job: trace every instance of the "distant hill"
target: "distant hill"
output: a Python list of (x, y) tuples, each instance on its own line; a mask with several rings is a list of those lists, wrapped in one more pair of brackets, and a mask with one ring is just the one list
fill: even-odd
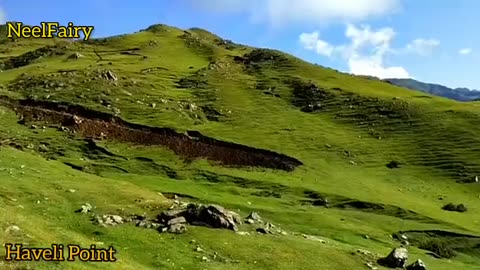
[(453, 89), (442, 85), (436, 84), (426, 83), (418, 81), (411, 79), (385, 79), (384, 81), (388, 82), (395, 85), (411, 89), (416, 90), (422, 91), (430, 94), (444, 97), (452, 99), (459, 101), (471, 101), (480, 99), (480, 90), (471, 90), (467, 88), (457, 88)]

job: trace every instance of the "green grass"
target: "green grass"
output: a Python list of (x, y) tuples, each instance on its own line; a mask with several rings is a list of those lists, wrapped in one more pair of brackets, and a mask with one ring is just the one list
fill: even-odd
[[(192, 29), (186, 38), (182, 30), (165, 26), (158, 26), (150, 30), (99, 41), (68, 44), (66, 55), (42, 58), (29, 65), (2, 72), (0, 94), (18, 98), (32, 97), (80, 104), (93, 109), (109, 112), (118, 111), (121, 118), (135, 123), (186, 130), (197, 130), (208, 136), (284, 153), (299, 159), (305, 164), (291, 173), (257, 168), (225, 168), (200, 159), (188, 164), (165, 148), (128, 145), (116, 142), (101, 142), (115, 157), (89, 151), (80, 137), (68, 135), (48, 125), (46, 129), (31, 129), (18, 123), (13, 111), (0, 106), (0, 140), (12, 139), (25, 146), (23, 152), (4, 145), (0, 149), (0, 217), (2, 242), (25, 242), (32, 246), (48, 246), (52, 243), (77, 243), (86, 246), (98, 242), (117, 247), (119, 262), (111, 264), (70, 263), (66, 264), (39, 263), (34, 269), (200, 269), (366, 269), (366, 259), (351, 253), (363, 248), (382, 256), (400, 244), (389, 237), (399, 231), (436, 229), (480, 235), (479, 185), (458, 182), (480, 174), (479, 103), (461, 103), (345, 74), (310, 64), (281, 53), (282, 64), (260, 63), (255, 67), (236, 62), (232, 59), (253, 49), (236, 45), (228, 49), (218, 43), (218, 37), (199, 29)], [(231, 232), (191, 226), (185, 235), (173, 236), (128, 225), (112, 228), (100, 228), (75, 211), (85, 202), (92, 203), (98, 213), (144, 213), (146, 201), (168, 207), (168, 201), (157, 193), (171, 192), (190, 195), (205, 203), (217, 203), (246, 215), (253, 210), (288, 232), (288, 236), (238, 235)], [(315, 113), (305, 113), (291, 103), (294, 94), (287, 80), (294, 78), (313, 83), (329, 93), (329, 98), (320, 101), (324, 109)], [(479, 269), (478, 252), (469, 245), (449, 261), (435, 259), (416, 247), (410, 248), (411, 262), (420, 257), (432, 269)], [(303, 203), (308, 199), (304, 191), (314, 191), (334, 201), (359, 201), (387, 205), (383, 211), (318, 207)], [(17, 40), (14, 44), (7, 42), (0, 44), (2, 58), (15, 56), (53, 43), (49, 40)], [(214, 252), (230, 261), (201, 263), (202, 254), (195, 253), (192, 238), (212, 257)], [(207, 82), (203, 89), (182, 89), (177, 87), (178, 80), (186, 77)], [(28, 81), (51, 81), (64, 85), (45, 88), (39, 84), (29, 86), (18, 80), (23, 72), (30, 76)], [(111, 69), (120, 79), (115, 83), (92, 78), (102, 69)], [(212, 106), (223, 115), (220, 122), (210, 121), (199, 106)], [(449, 212), (441, 209), (446, 203), (464, 204), (469, 208), (466, 213)], [(280, 96), (266, 95), (255, 86), (261, 81)], [(2, 234), (12, 223), (23, 229), (19, 235)], [(415, 211), (414, 218), (399, 217), (394, 208)], [(326, 244), (302, 238), (302, 233), (320, 236)], [(77, 70), (71, 75), (49, 76), (60, 70)], [(74, 51), (85, 56), (77, 60), (65, 60)], [(397, 170), (385, 166), (394, 159), (402, 165)], [(118, 53), (134, 47), (141, 56)], [(90, 168), (80, 172), (64, 163)], [(49, 151), (40, 153), (39, 144), (46, 144)], [(274, 192), (281, 197), (257, 196)], [(255, 227), (243, 226), (242, 230), (252, 231)], [(99, 62), (94, 49), (103, 57)], [(110, 107), (101, 104), (101, 100), (108, 101)], [(67, 189), (77, 189), (76, 193), (67, 193)], [(172, 170), (176, 177), (168, 177)]]

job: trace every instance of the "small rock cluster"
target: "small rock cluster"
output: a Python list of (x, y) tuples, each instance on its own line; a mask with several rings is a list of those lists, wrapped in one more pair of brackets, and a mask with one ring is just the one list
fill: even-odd
[[(85, 203), (75, 212), (91, 215), (92, 219), (95, 223), (105, 227), (120, 225), (126, 223), (132, 223), (139, 227), (150, 229), (155, 229), (162, 233), (165, 232), (176, 234), (181, 234), (187, 231), (187, 225), (204, 226), (214, 228), (221, 228), (234, 231), (240, 235), (250, 235), (250, 232), (242, 231), (238, 231), (238, 225), (245, 223), (257, 227), (254, 231), (259, 234), (272, 234), (287, 235), (287, 233), (276, 226), (268, 222), (264, 222), (258, 213), (252, 211), (244, 220), (236, 213), (226, 209), (218, 205), (207, 205), (181, 202), (175, 199), (173, 204), (169, 209), (162, 212), (152, 219), (149, 219), (146, 214), (142, 215), (132, 215), (124, 217), (119, 215), (111, 214), (98, 215), (92, 212), (94, 208), (90, 203)], [(307, 239), (324, 242), (322, 239), (318, 239), (313, 236), (302, 235)]]
[(97, 223), (102, 225), (105, 226), (114, 226), (119, 225), (124, 223), (124, 220), (121, 216), (117, 215), (108, 215), (98, 216), (97, 214), (96, 219)]
[(76, 211), (77, 212), (84, 214), (90, 213), (93, 209), (93, 208), (90, 203), (86, 203), (82, 205), (81, 208)]
[(186, 230), (186, 224), (205, 226), (215, 228), (223, 228), (238, 231), (237, 225), (242, 223), (239, 215), (220, 206), (216, 205), (206, 205), (189, 203), (186, 208), (174, 209), (162, 212), (157, 218), (157, 219), (161, 225), (159, 229), (161, 232), (182, 233)]
[(108, 70), (105, 70), (101, 71), (100, 77), (106, 80), (117, 81), (118, 79), (116, 75), (110, 70), (106, 69)]
[(91, 204), (85, 203), (82, 207), (75, 212), (85, 214), (90, 214), (95, 222), (103, 226), (114, 226), (126, 223), (134, 223), (137, 227), (151, 228), (156, 229), (160, 232), (166, 232), (178, 234), (184, 233), (187, 229), (188, 224), (192, 225), (205, 226), (215, 228), (221, 228), (238, 231), (237, 225), (242, 223), (240, 216), (234, 212), (217, 205), (205, 205), (192, 203), (188, 204), (178, 202), (174, 204), (172, 208), (161, 213), (154, 219), (148, 219), (146, 215), (134, 215), (127, 217), (123, 217), (119, 215), (108, 214), (102, 215), (97, 215), (93, 213), (93, 208)]

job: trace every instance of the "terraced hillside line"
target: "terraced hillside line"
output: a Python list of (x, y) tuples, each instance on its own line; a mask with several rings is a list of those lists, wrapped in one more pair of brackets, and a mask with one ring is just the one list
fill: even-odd
[(204, 136), (197, 131), (190, 131), (185, 134), (177, 133), (174, 129), (154, 127), (131, 123), (107, 113), (100, 112), (77, 105), (45, 101), (23, 100), (13, 100), (4, 96), (0, 98), (0, 104), (11, 108), (21, 115), (25, 121), (46, 121), (53, 124), (59, 124), (81, 134), (86, 137), (109, 139), (144, 145), (160, 145), (168, 147), (178, 155), (182, 156), (189, 160), (200, 158), (217, 161), (224, 165), (233, 166), (244, 166), (261, 167), (291, 171), (304, 163), (294, 158), (268, 150), (258, 149), (244, 145), (227, 142)]
[[(433, 173), (445, 176), (459, 183), (471, 183), (480, 173), (480, 165), (478, 161), (480, 146), (480, 139), (477, 135), (480, 118), (478, 112), (464, 110), (459, 108), (442, 111), (415, 101), (421, 96), (382, 98), (357, 94), (351, 87), (345, 86), (340, 87), (329, 83), (326, 76), (324, 82), (306, 79), (288, 68), (288, 60), (271, 50), (257, 50), (242, 57), (237, 56), (234, 60), (244, 66), (246, 70), (256, 81), (256, 88), (264, 94), (280, 97), (299, 110), (307, 114), (317, 114), (330, 119), (332, 123), (345, 127), (352, 128), (357, 132), (362, 133), (357, 141), (346, 138), (351, 149), (364, 149), (357, 152), (360, 159), (354, 160), (367, 168), (377, 168), (385, 165), (385, 159), (395, 159), (407, 166), (429, 167)], [(365, 148), (365, 138), (378, 140), (378, 147), (386, 147), (384, 152)], [(378, 158), (381, 154), (385, 158)]]

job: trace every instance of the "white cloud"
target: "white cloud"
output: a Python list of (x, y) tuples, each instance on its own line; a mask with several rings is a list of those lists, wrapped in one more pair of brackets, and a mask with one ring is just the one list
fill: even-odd
[(474, 51), (470, 48), (464, 48), (462, 49), (461, 49), (457, 52), (461, 55), (468, 55), (472, 53)]
[[(382, 28), (377, 30), (373, 30), (368, 26), (357, 27), (351, 24), (348, 24), (344, 35), (349, 39), (349, 44), (337, 46), (331, 45), (327, 42), (320, 39), (318, 32), (308, 33), (301, 34), (299, 38), (301, 43), (305, 49), (314, 51), (325, 56), (330, 56), (335, 53), (340, 53), (341, 57), (345, 59), (349, 67), (350, 72), (357, 75), (366, 75), (375, 76), (381, 78), (409, 78), (410, 76), (405, 68), (398, 66), (385, 66), (384, 59), (387, 54), (392, 52), (391, 43), (395, 36), (395, 31), (391, 28)], [(329, 54), (319, 52), (319, 48), (328, 48)]]
[(414, 40), (406, 46), (406, 51), (409, 52), (416, 53), (423, 56), (430, 55), (434, 49), (440, 45), (440, 41), (433, 39), (423, 39), (419, 38)]
[(300, 42), (303, 46), (305, 49), (314, 51), (318, 54), (326, 56), (331, 56), (334, 50), (334, 47), (329, 44), (329, 43), (325, 41), (320, 39), (319, 34), (318, 32), (314, 32), (310, 33), (302, 33), (299, 38)]
[[(390, 45), (396, 34), (392, 28), (385, 27), (377, 30), (373, 30), (368, 26), (357, 27), (350, 24), (347, 27), (345, 35), (351, 40), (350, 51), (347, 55), (348, 61), (348, 65), (351, 73), (358, 75), (368, 75), (378, 77), (382, 79), (389, 78), (409, 78), (410, 76), (404, 67), (397, 67), (393, 66), (389, 67), (385, 66), (384, 59), (386, 54), (392, 51)], [(363, 49), (371, 49), (365, 53)]]
[(351, 73), (357, 75), (366, 75), (373, 76), (377, 77), (381, 79), (392, 78), (409, 78), (411, 77), (407, 70), (400, 66), (392, 66), (386, 67), (383, 62), (383, 59), (379, 59), (374, 57), (358, 57), (356, 58), (352, 58), (348, 60), (348, 65)]
[(361, 21), (370, 18), (390, 14), (398, 10), (400, 6), (400, 0), (264, 0), (260, 1), (256, 0), (191, 0), (195, 6), (207, 9), (211, 11), (235, 13), (247, 12), (255, 22), (266, 22), (270, 24), (278, 26), (290, 23), (310, 23), (321, 24), (329, 22), (346, 22)]

